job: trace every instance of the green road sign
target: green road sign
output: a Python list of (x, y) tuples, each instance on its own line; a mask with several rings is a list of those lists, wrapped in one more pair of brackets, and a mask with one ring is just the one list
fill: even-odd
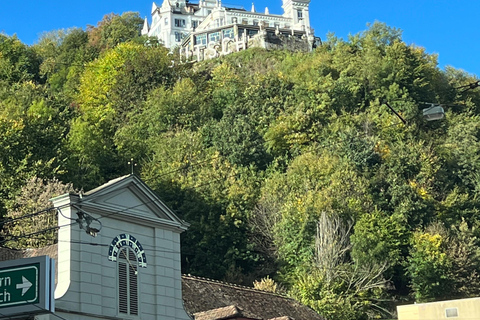
[(39, 302), (39, 280), (40, 264), (38, 263), (28, 265), (24, 265), (20, 267), (16, 267), (0, 269), (0, 308), (14, 306), (18, 306), (26, 304), (34, 304)]
[(47, 256), (42, 256), (38, 257), (28, 258), (13, 260), (0, 261), (0, 319), (7, 318), (12, 318), (20, 316), (30, 316), (54, 312), (55, 266), (54, 260)]

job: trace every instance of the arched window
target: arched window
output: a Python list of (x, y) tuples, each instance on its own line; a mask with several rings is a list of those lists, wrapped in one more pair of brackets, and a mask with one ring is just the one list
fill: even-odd
[(119, 250), (118, 257), (118, 270), (117, 274), (118, 278), (118, 301), (119, 313), (138, 316), (138, 266), (136, 256), (133, 250), (128, 247), (123, 247)]

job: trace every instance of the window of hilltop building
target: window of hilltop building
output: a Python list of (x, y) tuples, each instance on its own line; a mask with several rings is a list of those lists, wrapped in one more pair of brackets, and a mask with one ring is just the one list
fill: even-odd
[(203, 44), (201, 45), (206, 45), (207, 43), (207, 38), (206, 34), (199, 34), (201, 35), (196, 35), (195, 38), (196, 39), (195, 43), (198, 45)]
[(193, 20), (192, 21), (192, 28), (195, 29), (197, 28), (199, 23), (197, 22), (199, 21)]
[(119, 314), (134, 316), (138, 316), (139, 312), (139, 306), (138, 299), (139, 295), (138, 288), (138, 268), (137, 259), (135, 253), (127, 246), (120, 249), (118, 256), (117, 270), (118, 286), (118, 308)]
[(183, 19), (174, 19), (174, 23), (175, 27), (183, 27), (181, 28), (185, 27), (185, 20)]
[(220, 32), (214, 32), (209, 34), (209, 42), (215, 42), (220, 41)]
[(247, 25), (248, 25), (248, 19), (242, 19), (242, 24)]
[(235, 24), (235, 23), (239, 22), (238, 21), (237, 17), (232, 17), (231, 20), (231, 22)]
[(259, 25), (259, 21), (257, 20), (253, 20), (253, 24), (254, 26), (258, 26)]
[(224, 29), (223, 32), (223, 38), (228, 38), (233, 39), (234, 37), (234, 29), (232, 28), (227, 28), (229, 29)]
[(277, 22), (275, 22), (274, 25), (275, 28), (280, 28), (280, 24)]
[(180, 42), (182, 38), (182, 34), (179, 32), (175, 32), (175, 40), (176, 42)]
[(297, 14), (298, 20), (303, 20), (303, 11), (301, 10), (297, 10)]
[(242, 37), (245, 32), (245, 30), (244, 29), (240, 29), (239, 27), (238, 32), (238, 38), (242, 38)]

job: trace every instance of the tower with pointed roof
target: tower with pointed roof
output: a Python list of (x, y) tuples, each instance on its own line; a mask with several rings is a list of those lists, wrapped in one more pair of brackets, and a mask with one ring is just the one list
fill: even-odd
[(300, 28), (310, 33), (312, 33), (310, 29), (309, 8), (310, 0), (283, 0), (283, 4), (282, 7), (284, 11), (283, 16), (290, 18), (295, 29), (296, 28)]

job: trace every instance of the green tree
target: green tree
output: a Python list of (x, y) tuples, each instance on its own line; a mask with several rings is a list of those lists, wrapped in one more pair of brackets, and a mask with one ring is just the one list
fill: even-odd
[(480, 271), (480, 251), (474, 228), (469, 228), (466, 222), (462, 221), (458, 227), (453, 227), (449, 231), (440, 223), (431, 225), (423, 232), (415, 232), (413, 239), (413, 244), (408, 264), (408, 269), (415, 297), (419, 301), (430, 301), (440, 299), (465, 298), (479, 295)]
[(148, 95), (149, 91), (157, 86), (168, 83), (171, 79), (172, 71), (169, 67), (166, 48), (151, 48), (132, 43), (123, 43), (103, 55), (87, 67), (81, 79), (78, 98), (80, 116), (73, 120), (69, 134), (69, 145), (73, 154), (70, 160), (72, 178), (83, 186), (94, 186), (109, 178), (117, 176), (129, 155), (119, 156), (114, 138), (115, 134), (125, 123), (128, 115), (137, 105), (141, 105)]
[(104, 51), (113, 48), (119, 44), (133, 40), (135, 40), (140, 37), (140, 32), (143, 25), (143, 19), (139, 16), (138, 12), (126, 12), (121, 15), (115, 14), (113, 13), (105, 15), (102, 20), (97, 23), (97, 26), (89, 26), (87, 29), (90, 45), (100, 51)]
[(388, 283), (383, 277), (383, 273), (386, 269), (386, 265), (373, 262), (367, 265), (360, 266), (352, 264), (347, 260), (351, 249), (349, 238), (351, 223), (346, 225), (338, 215), (322, 213), (317, 224), (317, 229), (314, 262), (296, 270), (291, 276), (292, 286), (290, 293), (302, 302), (308, 305), (328, 319), (360, 319), (375, 318), (385, 313), (381, 305), (377, 303)]
[(52, 99), (48, 101), (44, 99), (45, 93), (42, 86), (36, 85), (31, 82), (15, 85), (2, 94), (0, 105), (0, 130), (2, 137), (0, 144), (1, 151), (0, 156), (0, 192), (2, 196), (0, 211), (2, 211), (5, 201), (12, 199), (28, 179), (34, 176), (49, 178), (65, 173), (66, 166), (64, 161), (66, 157), (64, 141), (68, 130), (68, 123), (71, 117), (71, 111)]
[(22, 43), (16, 36), (11, 37), (1, 34), (0, 35), (0, 82), (6, 82), (7, 84), (11, 84), (24, 81), (40, 81), (39, 71), (40, 59), (31, 48)]
[(88, 44), (88, 33), (79, 28), (74, 28), (66, 30), (58, 30), (44, 33), (36, 44), (32, 47), (42, 59), (42, 63), (40, 67), (41, 74), (47, 78), (48, 87), (54, 95), (58, 95), (63, 91), (70, 99), (73, 99), (78, 89), (81, 74), (84, 70), (84, 65), (94, 59), (98, 56), (97, 52)]
[(55, 228), (57, 225), (57, 210), (53, 208), (49, 199), (74, 190), (72, 184), (64, 184), (57, 179), (45, 180), (37, 177), (33, 177), (26, 182), (21, 191), (7, 206), (7, 212), (3, 226), (2, 235), (6, 241), (3, 246), (17, 249), (42, 247), (56, 242), (57, 232)]

